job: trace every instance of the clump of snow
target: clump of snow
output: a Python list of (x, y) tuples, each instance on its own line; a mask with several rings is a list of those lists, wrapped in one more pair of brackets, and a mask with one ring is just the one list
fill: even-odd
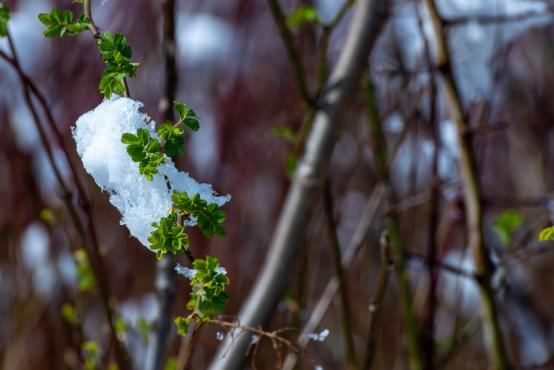
[(199, 183), (184, 172), (178, 171), (171, 159), (166, 157), (165, 163), (158, 167), (158, 172), (151, 182), (139, 173), (139, 165), (131, 160), (126, 151), (126, 146), (121, 143), (121, 136), (125, 133), (135, 133), (140, 127), (148, 130), (151, 136), (158, 139), (154, 129), (155, 124), (148, 116), (140, 112), (143, 103), (127, 98), (115, 97), (110, 100), (106, 100), (94, 109), (82, 115), (77, 121), (72, 133), (77, 145), (77, 151), (82, 160), (85, 170), (92, 176), (99, 187), (110, 194), (110, 201), (122, 214), (121, 224), (126, 225), (132, 236), (136, 237), (144, 246), (149, 247), (148, 238), (153, 228), (151, 224), (168, 215), (171, 205), (171, 192), (167, 187), (165, 179), (166, 177), (172, 190), (185, 192), (191, 196), (196, 193), (209, 203), (216, 203), (219, 207), (230, 200), (230, 196), (217, 196), (210, 185)]
[(193, 278), (196, 272), (195, 269), (191, 269), (183, 266), (179, 264), (178, 263), (175, 267), (175, 271), (179, 274), (190, 280), (191, 279)]
[(223, 341), (224, 337), (224, 334), (222, 332), (218, 331), (217, 333), (216, 331), (216, 339), (219, 341)]
[(331, 332), (327, 329), (323, 329), (320, 333), (312, 333), (308, 334), (308, 336), (311, 340), (319, 342), (323, 342), (327, 338), (330, 333)]

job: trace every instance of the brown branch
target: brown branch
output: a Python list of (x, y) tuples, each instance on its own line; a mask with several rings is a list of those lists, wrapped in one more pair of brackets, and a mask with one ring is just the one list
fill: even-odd
[(485, 330), (485, 338), (493, 366), (497, 369), (510, 369), (508, 358), (500, 329), (497, 310), (491, 281), (493, 272), (489, 255), (484, 243), (482, 230), (483, 226), (483, 214), (476, 161), (472, 148), (471, 138), (468, 134), (469, 125), (465, 116), (461, 96), (453, 74), (447, 40), (444, 31), (444, 23), (439, 14), (434, 0), (424, 0), (431, 22), (436, 50), (435, 63), (441, 77), (451, 120), (455, 123), (460, 151), (460, 158), (459, 163), (460, 175), (464, 190), (464, 197), (468, 243), (473, 253), (476, 272), (478, 276), (479, 288), (482, 304), (482, 313)]

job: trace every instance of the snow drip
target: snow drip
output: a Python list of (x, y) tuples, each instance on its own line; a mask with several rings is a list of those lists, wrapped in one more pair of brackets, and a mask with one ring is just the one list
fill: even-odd
[[(82, 160), (85, 170), (92, 176), (99, 187), (110, 194), (110, 203), (118, 209), (122, 215), (121, 224), (127, 226), (131, 235), (135, 237), (144, 245), (149, 248), (148, 238), (153, 229), (151, 224), (168, 215), (171, 205), (171, 194), (167, 187), (164, 176), (168, 179), (171, 189), (181, 192), (185, 191), (190, 196), (198, 193), (202, 199), (220, 206), (230, 200), (230, 196), (217, 196), (210, 184), (200, 184), (184, 172), (178, 171), (170, 158), (166, 157), (164, 163), (158, 167), (158, 172), (151, 182), (139, 173), (139, 164), (132, 161), (126, 150), (126, 145), (121, 143), (121, 136), (125, 133), (135, 133), (140, 128), (147, 129), (152, 137), (158, 139), (153, 120), (138, 110), (143, 106), (141, 102), (121, 97), (115, 97), (110, 100), (105, 100), (93, 110), (81, 115), (72, 131), (78, 153)], [(194, 224), (194, 220), (189, 220), (188, 225)]]

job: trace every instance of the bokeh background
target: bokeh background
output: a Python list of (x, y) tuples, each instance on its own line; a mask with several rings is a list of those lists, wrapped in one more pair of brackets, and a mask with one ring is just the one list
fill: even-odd
[[(552, 221), (554, 204), (548, 195), (553, 186), (554, 121), (554, 26), (550, 1), (526, 0), (440, 0), (439, 9), (446, 20), (454, 70), (472, 128), (485, 207), (485, 242), (494, 255), (501, 327), (513, 362), (525, 367), (548, 362), (554, 352), (554, 295), (552, 291), (554, 259), (548, 242), (538, 243), (537, 232)], [(228, 214), (226, 238), (207, 239), (191, 230), (193, 254), (217, 256), (231, 278), (226, 315), (235, 316), (259, 273), (290, 179), (290, 169), (298, 155), (296, 146), (277, 132), (298, 132), (306, 115), (284, 47), (265, 1), (240, 0), (182, 0), (178, 2), (177, 43), (179, 84), (177, 97), (193, 108), (201, 119), (201, 130), (186, 139), (186, 155), (177, 165), (202, 182), (211, 183), (219, 193), (233, 195), (225, 209)], [(84, 340), (96, 341), (105, 351), (109, 337), (97, 291), (78, 287), (83, 278), (75, 252), (83, 246), (61, 200), (57, 183), (24, 99), (16, 72), (3, 61), (0, 65), (0, 361), (4, 369), (79, 369), (71, 325), (61, 309), (69, 302), (78, 314)], [(426, 268), (419, 258), (428, 248), (433, 153), (438, 149), (440, 192), (439, 224), (435, 234), (441, 260), (470, 272), (473, 266), (466, 248), (463, 201), (457, 166), (458, 144), (438, 86), (438, 142), (434, 139), (430, 121), (431, 81), (418, 14), (421, 10), (423, 33), (431, 31), (420, 1), (395, 0), (365, 72), (375, 82), (378, 104), (391, 156), (392, 187), (396, 197), (403, 241), (411, 256), (408, 266), (414, 293), (414, 306), (420, 317), (424, 316), (428, 285)], [(70, 151), (70, 158), (56, 150), (56, 159), (70, 182), (67, 160), (75, 164), (89, 194), (114, 307), (124, 328), (121, 334), (135, 364), (143, 364), (149, 331), (159, 304), (154, 291), (156, 256), (138, 243), (119, 222), (120, 215), (83, 169), (70, 133), (77, 118), (103, 101), (97, 85), (104, 65), (89, 34), (63, 39), (44, 39), (37, 15), (54, 7), (78, 9), (71, 1), (7, 0), (13, 15), (9, 25), (24, 69), (44, 93)], [(330, 177), (341, 245), (347, 246), (377, 181), (364, 90), (360, 90), (351, 100), (331, 162)], [(124, 32), (133, 51), (133, 60), (142, 63), (136, 78), (128, 80), (132, 97), (145, 103), (143, 111), (160, 122), (159, 102), (164, 93), (160, 2), (145, 0), (93, 1), (94, 18), (101, 29)], [(479, 298), (473, 280), (440, 270), (436, 335), (437, 356), (447, 369), (485, 369), (487, 362), (478, 318)], [(290, 270), (291, 283), (267, 328), (299, 327), (307, 320), (329, 279), (334, 275), (331, 245), (321, 200), (315, 206), (298, 261)], [(384, 227), (383, 206), (372, 221), (369, 236), (347, 274), (353, 335), (358, 355), (363, 359), (367, 338), (368, 305), (375, 289), (379, 264), (379, 236)], [(383, 304), (374, 369), (404, 369), (408, 366), (396, 280), (391, 276)], [(320, 326), (331, 331), (325, 342), (309, 344), (301, 368), (341, 369), (345, 360), (340, 335), (339, 302), (337, 298)], [(313, 24), (294, 30), (295, 42), (306, 68), (309, 88), (316, 89), (320, 29)], [(206, 369), (220, 342), (216, 338), (217, 328), (207, 327), (201, 330), (193, 356), (193, 369)], [(503, 243), (493, 229), (498, 215), (513, 208), (524, 218), (508, 243)], [(342, 4), (339, 0), (291, 1), (280, 2), (288, 13), (300, 3), (315, 5), (323, 22), (330, 20)], [(350, 11), (332, 34), (327, 56), (332, 67), (341, 49), (351, 16)], [(277, 359), (268, 341), (256, 353), (255, 364), (259, 369), (272, 369)], [(183, 315), (189, 287), (186, 280), (179, 278), (173, 313)], [(172, 330), (168, 357), (177, 356), (181, 340)]]

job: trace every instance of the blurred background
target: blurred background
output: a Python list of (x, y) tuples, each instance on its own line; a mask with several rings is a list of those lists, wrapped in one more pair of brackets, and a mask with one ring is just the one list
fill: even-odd
[[(484, 236), (496, 266), (494, 280), (501, 327), (511, 361), (524, 367), (554, 369), (554, 296), (552, 288), (554, 261), (550, 242), (537, 242), (537, 233), (553, 221), (554, 204), (549, 195), (554, 183), (554, 103), (554, 40), (553, 3), (535, 0), (439, 0), (438, 7), (445, 20), (453, 67), (473, 135), (485, 211)], [(300, 150), (297, 143), (306, 115), (285, 50), (266, 2), (243, 0), (182, 0), (178, 2), (177, 27), (178, 99), (187, 103), (200, 117), (202, 129), (186, 138), (186, 154), (177, 167), (233, 198), (225, 207), (227, 237), (208, 239), (191, 229), (191, 249), (196, 256), (217, 255), (231, 279), (225, 315), (236, 316), (259, 272)], [(60, 189), (24, 98), (17, 73), (7, 62), (0, 62), (0, 363), (4, 369), (79, 369), (81, 342), (96, 343), (91, 350), (108, 351), (110, 337), (94, 277), (82, 250), (83, 244), (65, 208)], [(369, 304), (375, 292), (380, 265), (379, 242), (387, 211), (396, 210), (406, 251), (416, 313), (423, 323), (428, 302), (429, 277), (423, 260), (431, 239), (435, 238), (441, 263), (471, 273), (474, 265), (466, 246), (463, 199), (457, 164), (459, 155), (454, 126), (448, 117), (440, 86), (435, 93), (425, 47), (431, 25), (420, 1), (391, 1), (389, 12), (364, 74), (372, 79), (388, 148), (392, 190), (398, 203), (379, 207), (372, 219), (369, 234), (346, 273), (352, 336), (358, 359), (364, 359), (368, 336)], [(65, 178), (72, 184), (68, 160), (75, 166), (91, 200), (91, 213), (98, 235), (107, 286), (116, 317), (116, 329), (138, 369), (143, 362), (159, 303), (155, 291), (156, 258), (119, 224), (120, 215), (83, 169), (70, 133), (77, 118), (103, 101), (97, 87), (103, 65), (90, 34), (46, 40), (36, 16), (53, 8), (80, 10), (78, 5), (68, 1), (7, 0), (13, 16), (8, 25), (24, 70), (43, 92), (71, 156), (56, 148), (53, 155)], [(365, 93), (361, 87), (352, 97), (332, 158), (329, 177), (340, 246), (347, 247), (378, 181)], [(164, 67), (161, 44), (161, 2), (144, 0), (93, 1), (93, 15), (100, 29), (126, 34), (133, 52), (133, 60), (141, 63), (137, 76), (128, 81), (132, 98), (144, 102), (143, 111), (159, 123)], [(488, 365), (479, 317), (479, 294), (472, 278), (439, 267), (435, 327), (436, 368), (485, 369)], [(290, 284), (266, 329), (304, 326), (334, 272), (332, 246), (322, 199), (317, 200), (296, 266), (290, 266)], [(396, 278), (391, 275), (383, 299), (373, 369), (404, 369), (409, 367)], [(341, 339), (340, 302), (336, 297), (318, 329), (331, 332), (325, 341), (309, 343), (299, 368), (343, 369), (345, 354)], [(309, 23), (291, 30), (305, 69), (309, 90), (316, 91), (322, 30), (319, 25)], [(193, 354), (193, 369), (206, 369), (220, 343), (215, 326), (201, 329)], [(338, 0), (285, 0), (280, 3), (287, 15), (300, 4), (314, 6), (322, 23), (330, 22), (343, 4)], [(352, 14), (350, 9), (331, 34), (326, 56), (332, 68), (343, 45)], [(268, 341), (262, 343), (251, 362), (259, 369), (273, 369), (278, 357)], [(188, 281), (178, 277), (173, 316), (187, 314), (185, 306), (189, 290)], [(179, 352), (181, 339), (172, 328), (166, 369), (171, 369)], [(439, 188), (438, 223), (431, 229), (431, 187), (435, 180)], [(431, 102), (438, 104), (434, 126)], [(7, 41), (2, 38), (0, 48), (7, 52)], [(438, 174), (432, 171), (436, 152)]]

